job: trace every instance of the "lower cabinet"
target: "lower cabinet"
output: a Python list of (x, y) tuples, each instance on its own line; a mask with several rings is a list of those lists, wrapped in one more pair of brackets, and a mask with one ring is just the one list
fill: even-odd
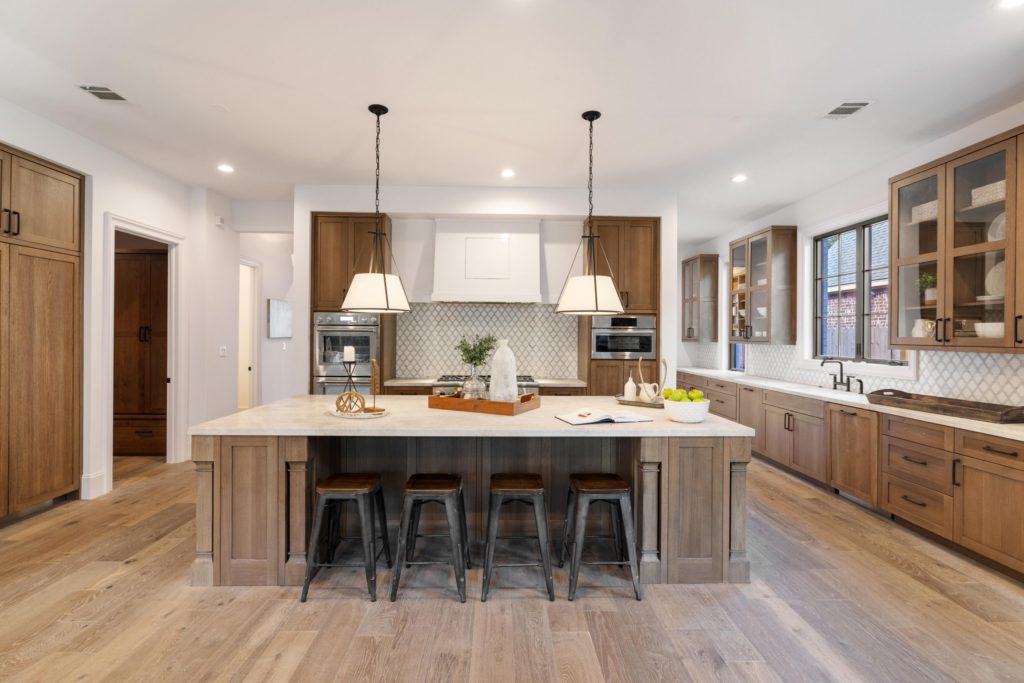
[(583, 396), (587, 395), (587, 391), (586, 387), (540, 387), (538, 391), (540, 396)]
[(432, 387), (428, 386), (393, 386), (384, 388), (384, 393), (388, 395), (430, 395), (432, 392)]
[(878, 505), (879, 471), (878, 445), (879, 441), (879, 415), (873, 411), (833, 404), (829, 404), (827, 411), (829, 438), (830, 485), (871, 505)]
[[(637, 361), (611, 360), (591, 360), (588, 382), (588, 394), (596, 396), (614, 396), (623, 394), (624, 386), (631, 373), (635, 382), (640, 383)], [(654, 383), (659, 381), (656, 361), (642, 361), (642, 370), (645, 382)]]
[(958, 544), (1019, 571), (1024, 571), (1024, 469), (961, 455), (956, 462), (954, 486), (953, 539)]
[[(825, 423), (821, 416), (799, 412), (775, 405), (765, 404), (763, 408), (763, 446), (760, 452), (768, 458), (822, 483), (826, 483), (828, 476), (828, 463), (825, 439)], [(814, 404), (806, 404), (809, 410), (815, 410)]]
[(764, 392), (759, 388), (740, 386), (737, 399), (738, 407), (738, 422), (755, 430), (755, 435), (752, 441), (752, 451), (759, 454), (763, 454), (765, 449), (765, 435)]

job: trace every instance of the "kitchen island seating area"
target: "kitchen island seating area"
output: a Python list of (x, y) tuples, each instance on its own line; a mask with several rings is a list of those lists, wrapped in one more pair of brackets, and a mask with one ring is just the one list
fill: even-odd
[[(190, 429), (196, 473), (196, 552), (192, 575), (192, 585), (303, 585), (317, 539), (310, 540), (316, 511), (316, 483), (333, 475), (378, 472), (386, 510), (405, 507), (405, 484), (413, 475), (455, 473), (460, 477), (465, 526), (456, 514), (459, 538), (469, 540), (464, 549), (482, 557), (492, 473), (535, 473), (542, 479), (547, 537), (561, 538), (569, 514), (566, 496), (573, 473), (615, 475), (636, 516), (622, 521), (625, 550), (634, 550), (638, 583), (720, 583), (749, 581), (749, 563), (746, 550), (746, 472), (753, 429), (712, 415), (697, 425), (671, 422), (659, 412), (651, 422), (573, 426), (555, 418), (582, 408), (611, 411), (618, 407), (613, 398), (545, 396), (539, 408), (514, 417), (429, 410), (423, 396), (389, 396), (377, 403), (388, 410), (386, 417), (367, 420), (340, 419), (331, 415), (332, 397), (300, 395), (198, 425)], [(536, 533), (538, 518), (530, 506), (514, 505), (501, 510), (502, 533)], [(586, 527), (590, 534), (613, 535), (618, 523), (609, 505), (589, 506)], [(423, 535), (449, 531), (446, 515), (433, 505), (421, 507), (419, 526)], [(345, 514), (338, 531), (346, 536), (362, 527), (356, 514)], [(408, 528), (397, 541), (409, 544)], [(586, 596), (586, 581), (578, 590)]]

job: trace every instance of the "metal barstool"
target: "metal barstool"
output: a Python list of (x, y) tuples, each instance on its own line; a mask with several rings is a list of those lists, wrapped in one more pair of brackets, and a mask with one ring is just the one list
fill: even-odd
[[(570, 489), (560, 559), (560, 567), (563, 563), (567, 545), (571, 547), (569, 601), (574, 600), (577, 587), (580, 565), (585, 564), (629, 566), (636, 600), (641, 600), (641, 591), (636, 553), (636, 545), (629, 483), (615, 474), (605, 473), (570, 474)], [(586, 525), (590, 504), (595, 502), (607, 502), (613, 505), (619, 516), (613, 515), (613, 528), (621, 524), (626, 543), (627, 561), (622, 560), (621, 549), (617, 549), (618, 556), (616, 561), (602, 561), (582, 562), (582, 552), (586, 534)], [(570, 534), (570, 525), (575, 527)]]
[[(547, 517), (544, 495), (543, 480), (539, 474), (493, 474), (490, 481), (490, 499), (484, 572), (481, 596), (481, 601), (487, 601), (492, 571), (494, 567), (528, 567), (539, 566), (543, 567), (544, 574), (549, 600), (554, 601), (554, 588), (548, 538)], [(498, 536), (498, 529), (500, 510), (504, 505), (517, 502), (531, 505), (533, 509), (537, 532), (535, 536)], [(541, 562), (494, 564), (495, 541), (499, 539), (537, 539), (540, 547)]]
[[(342, 473), (331, 476), (316, 483), (317, 504), (315, 518), (309, 542), (309, 555), (300, 602), (306, 601), (311, 580), (321, 567), (344, 567), (363, 566), (366, 574), (367, 586), (371, 601), (376, 601), (376, 562), (379, 556), (376, 546), (376, 530), (378, 515), (381, 532), (382, 549), (389, 567), (393, 566), (387, 530), (387, 522), (380, 475), (375, 473)], [(332, 563), (340, 539), (362, 538), (363, 563)], [(338, 536), (342, 503), (353, 502), (357, 504), (360, 521), (361, 536)], [(326, 556), (327, 562), (317, 562), (318, 557)], [(322, 534), (326, 517), (326, 533)]]
[[(461, 476), (449, 474), (414, 474), (407, 481), (404, 488), (404, 497), (395, 568), (393, 573), (390, 594), (390, 601), (396, 601), (403, 566), (431, 564), (452, 564), (459, 598), (464, 603), (466, 598), (466, 571), (471, 565), (463, 488)], [(416, 539), (422, 537), (443, 537), (445, 534), (418, 534), (421, 506), (427, 503), (436, 503), (444, 505), (448, 524), (448, 536), (451, 540), (452, 556), (451, 561), (414, 561)]]

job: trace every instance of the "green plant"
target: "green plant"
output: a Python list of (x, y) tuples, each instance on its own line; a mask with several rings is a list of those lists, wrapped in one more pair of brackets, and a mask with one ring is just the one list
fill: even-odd
[(480, 366), (484, 364), (489, 356), (496, 346), (496, 339), (492, 334), (482, 337), (475, 335), (473, 342), (469, 342), (466, 338), (462, 338), (456, 347), (461, 354), (463, 361), (467, 364), (473, 366)]
[(937, 277), (935, 273), (927, 272), (921, 272), (917, 279), (917, 283), (920, 290), (935, 288), (937, 283)]

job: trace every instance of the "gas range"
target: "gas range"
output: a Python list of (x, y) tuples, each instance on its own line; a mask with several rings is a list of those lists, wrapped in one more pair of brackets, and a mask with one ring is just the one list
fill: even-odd
[[(461, 374), (446, 374), (440, 376), (433, 382), (432, 386), (434, 393), (438, 393), (443, 390), (461, 387), (464, 382), (469, 379), (469, 375)], [(517, 375), (517, 382), (521, 393), (534, 392), (538, 390), (539, 386), (536, 379), (531, 375)], [(480, 379), (489, 385), (490, 381), (490, 375), (479, 375)]]

